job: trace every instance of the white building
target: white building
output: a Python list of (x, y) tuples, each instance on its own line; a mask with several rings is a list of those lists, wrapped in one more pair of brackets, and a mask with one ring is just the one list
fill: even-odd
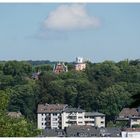
[(86, 63), (85, 63), (83, 58), (81, 57), (76, 57), (75, 66), (75, 70), (80, 71), (85, 69), (86, 67)]
[(63, 104), (48, 104), (42, 105), (44, 104), (39, 104), (38, 107), (37, 116), (38, 124), (38, 128), (41, 129), (63, 129), (69, 126), (75, 125), (82, 126), (86, 125), (98, 127), (105, 127), (105, 115), (101, 113), (95, 112), (86, 112), (83, 110), (79, 108), (72, 108), (67, 106), (69, 105)]
[(125, 137), (136, 138), (140, 138), (140, 128), (127, 128), (127, 129), (122, 131), (122, 137), (124, 138)]

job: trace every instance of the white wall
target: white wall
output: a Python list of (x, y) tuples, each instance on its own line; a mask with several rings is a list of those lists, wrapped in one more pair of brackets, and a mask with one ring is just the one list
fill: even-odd
[[(45, 129), (45, 121), (46, 123), (45, 119), (45, 115), (44, 113), (42, 117), (42, 114), (38, 114), (37, 118), (38, 122), (38, 129)], [(43, 122), (43, 126), (42, 124)]]
[(140, 132), (130, 132), (122, 131), (122, 135), (123, 139), (125, 137), (127, 137), (140, 138)]

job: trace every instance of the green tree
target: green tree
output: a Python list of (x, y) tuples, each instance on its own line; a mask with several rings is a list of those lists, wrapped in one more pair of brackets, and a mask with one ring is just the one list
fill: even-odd
[(1, 105), (0, 110), (0, 137), (31, 137), (36, 136), (40, 134), (40, 131), (36, 129), (33, 125), (33, 124), (28, 121), (23, 117), (19, 118), (11, 118), (11, 117), (7, 115), (7, 108), (9, 100), (9, 97), (11, 93), (9, 93), (6, 91), (0, 90), (0, 107)]
[(100, 111), (106, 114), (107, 118), (107, 119), (112, 120), (114, 120), (115, 116), (117, 116), (120, 111), (125, 107), (129, 105), (131, 102), (131, 98), (130, 98), (131, 96), (129, 92), (125, 91), (125, 90), (122, 86), (115, 84), (117, 85), (114, 85), (108, 88), (104, 91), (99, 94), (97, 99), (99, 100), (97, 100), (99, 107), (99, 111)]

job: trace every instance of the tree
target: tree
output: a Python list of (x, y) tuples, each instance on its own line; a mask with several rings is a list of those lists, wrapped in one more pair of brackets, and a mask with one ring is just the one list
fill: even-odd
[(10, 100), (9, 105), (9, 111), (19, 111), (27, 118), (31, 120), (36, 120), (36, 109), (38, 102), (38, 98), (39, 94), (37, 85), (35, 85), (37, 84), (32, 82), (30, 83), (29, 83), (25, 85), (16, 85), (13, 89)]
[(117, 85), (114, 85), (108, 88), (104, 91), (99, 94), (97, 100), (99, 108), (99, 111), (105, 113), (107, 117), (107, 119), (112, 120), (114, 120), (115, 116), (117, 116), (120, 111), (125, 107), (129, 105), (131, 102), (131, 98), (130, 98), (131, 96), (129, 92), (125, 91), (125, 90), (122, 86), (115, 84)]
[(12, 118), (7, 115), (7, 108), (9, 100), (10, 93), (9, 93), (6, 91), (0, 90), (0, 107), (1, 105), (0, 110), (0, 137), (31, 137), (36, 136), (41, 133), (40, 132), (40, 131), (35, 128), (31, 122), (27, 121), (24, 117), (18, 118)]
[(137, 92), (139, 93), (134, 94), (132, 97), (133, 101), (130, 105), (130, 107), (139, 107), (140, 105), (140, 91)]

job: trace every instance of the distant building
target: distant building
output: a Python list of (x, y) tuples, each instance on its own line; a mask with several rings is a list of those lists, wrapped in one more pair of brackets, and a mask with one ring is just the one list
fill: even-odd
[(78, 71), (84, 70), (86, 67), (86, 63), (85, 63), (83, 58), (81, 57), (76, 57), (75, 66), (75, 70)]
[(66, 127), (75, 125), (82, 126), (86, 125), (87, 126), (101, 127), (105, 127), (105, 115), (101, 113), (97, 112), (84, 112), (86, 111), (79, 108), (72, 108), (65, 104), (39, 104), (38, 107), (37, 114), (38, 128), (41, 129), (65, 129)]
[(66, 136), (69, 137), (99, 137), (100, 135), (100, 130), (94, 127), (90, 126), (80, 126), (76, 125), (78, 126), (70, 126), (66, 128)]
[(57, 63), (58, 64), (54, 65), (53, 72), (57, 74), (64, 72), (67, 72), (68, 70), (67, 66), (63, 63), (59, 63), (61, 62)]
[(140, 138), (140, 128), (127, 128), (123, 130), (122, 131), (122, 137), (124, 138), (125, 137), (136, 138)]
[(40, 71), (33, 73), (32, 76), (33, 79), (38, 80), (39, 76), (41, 73)]
[(21, 112), (7, 112), (7, 115), (11, 117), (12, 118), (20, 118), (22, 116)]
[(135, 125), (140, 125), (140, 108), (123, 108), (121, 112), (120, 111), (119, 115), (116, 120), (119, 121), (128, 121), (129, 127), (133, 127)]
[(121, 129), (119, 128), (101, 128), (89, 126), (83, 125), (84, 126), (78, 125), (74, 125), (66, 127), (66, 129), (46, 129), (42, 130), (42, 135), (39, 137), (121, 137)]

